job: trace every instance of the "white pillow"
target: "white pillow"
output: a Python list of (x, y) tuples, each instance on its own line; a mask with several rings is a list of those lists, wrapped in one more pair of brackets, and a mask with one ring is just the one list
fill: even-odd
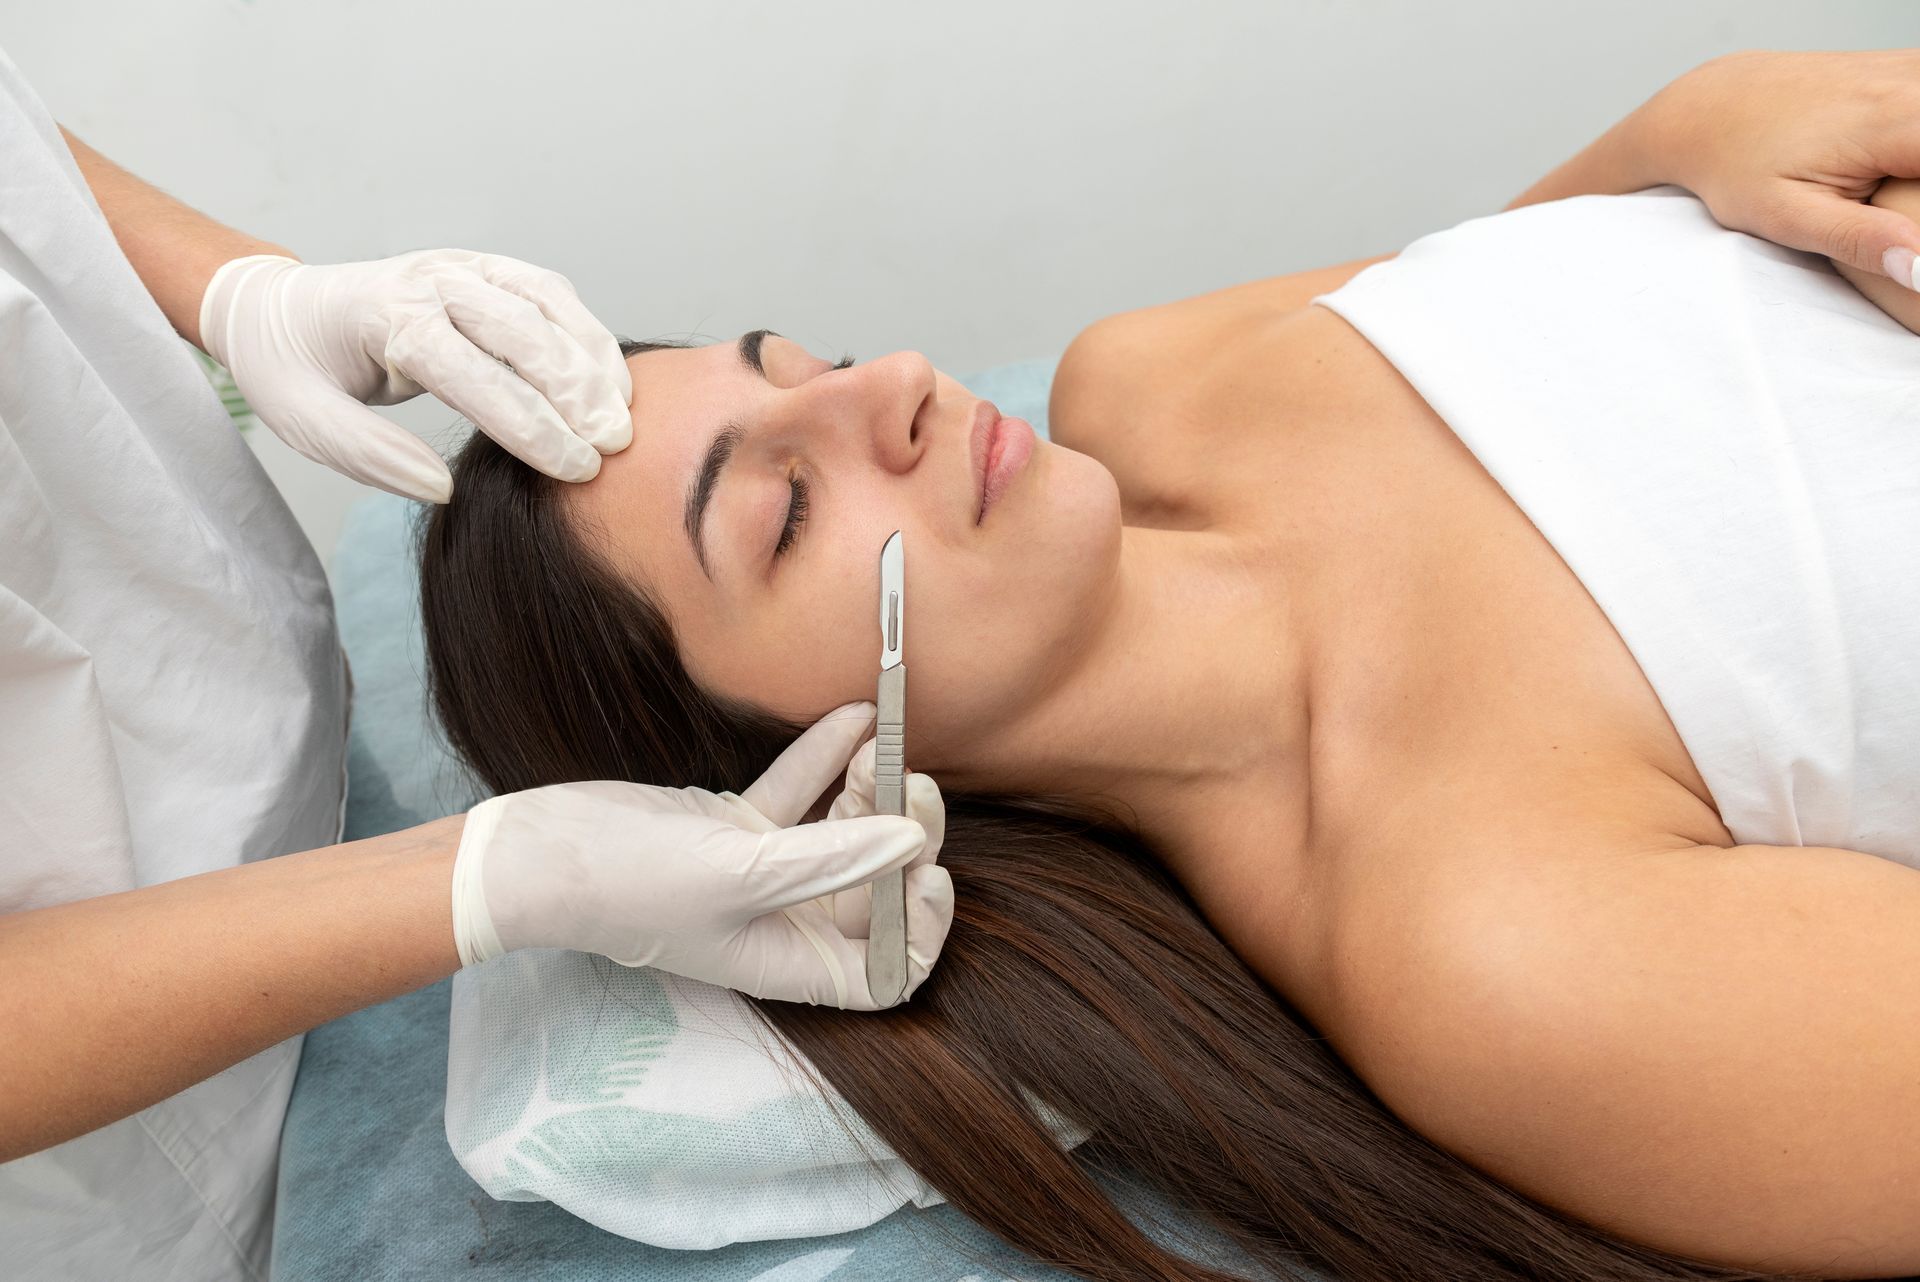
[[(548, 1200), (614, 1234), (667, 1248), (715, 1248), (732, 1242), (834, 1234), (873, 1224), (910, 1200), (924, 1208), (944, 1200), (885, 1147), (859, 1117), (731, 991), (646, 968), (627, 968), (587, 953), (527, 949), (457, 973), (453, 980), (445, 1118), (447, 1138), (461, 1167), (494, 1198), (511, 1201)], [(1043, 1112), (1069, 1147), (1086, 1137), (1062, 1119)]]

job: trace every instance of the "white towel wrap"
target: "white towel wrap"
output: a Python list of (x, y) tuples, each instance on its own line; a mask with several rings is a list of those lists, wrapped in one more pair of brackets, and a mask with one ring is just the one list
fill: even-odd
[(1400, 371), (1543, 533), (1612, 621), (1665, 706), (1736, 841), (1850, 847), (1920, 868), (1920, 339), (1866, 300), (1824, 259), (1721, 227), (1698, 198), (1671, 185), (1628, 196), (1584, 196), (1479, 218), (1425, 237), (1316, 301), (1345, 318)]

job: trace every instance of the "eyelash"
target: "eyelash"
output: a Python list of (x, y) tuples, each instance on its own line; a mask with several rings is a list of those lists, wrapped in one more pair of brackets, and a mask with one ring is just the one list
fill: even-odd
[[(791, 473), (789, 477), (791, 498), (787, 518), (774, 552), (774, 558), (779, 558), (792, 546), (800, 525), (804, 523), (808, 513), (810, 489), (805, 477)], [(849, 354), (831, 367), (835, 370), (841, 370), (851, 367), (856, 359)]]
[(795, 474), (789, 474), (791, 500), (786, 522), (774, 551), (776, 559), (785, 553), (792, 544), (799, 527), (806, 519), (809, 501), (809, 487), (805, 477)]

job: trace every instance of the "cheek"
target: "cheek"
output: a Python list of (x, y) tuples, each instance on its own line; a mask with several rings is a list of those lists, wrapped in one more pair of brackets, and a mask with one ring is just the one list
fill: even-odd
[(873, 608), (857, 608), (853, 587), (845, 574), (814, 579), (784, 602), (728, 625), (688, 668), (705, 690), (754, 704), (784, 718), (804, 723), (848, 701), (873, 698), (879, 645)]

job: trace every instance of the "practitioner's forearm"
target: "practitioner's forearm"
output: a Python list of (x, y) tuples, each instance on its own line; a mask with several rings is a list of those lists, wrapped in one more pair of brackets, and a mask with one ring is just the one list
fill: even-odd
[(1669, 130), (1661, 118), (1662, 100), (1657, 96), (1614, 126), (1564, 164), (1560, 165), (1505, 207), (1510, 210), (1532, 204), (1591, 194), (1627, 194), (1674, 181), (1665, 171), (1662, 158)]
[(124, 170), (61, 127), (62, 132), (119, 245), (177, 332), (204, 350), (198, 326), (198, 310), (208, 282), (219, 266), (237, 257), (267, 253), (295, 256), (288, 250), (229, 228), (189, 207)]
[(459, 968), (451, 921), (451, 874), (464, 814), (388, 835), (234, 867), (127, 892), (0, 917), (0, 1162), (30, 1153), (129, 1115), (303, 1030), (436, 981)]

